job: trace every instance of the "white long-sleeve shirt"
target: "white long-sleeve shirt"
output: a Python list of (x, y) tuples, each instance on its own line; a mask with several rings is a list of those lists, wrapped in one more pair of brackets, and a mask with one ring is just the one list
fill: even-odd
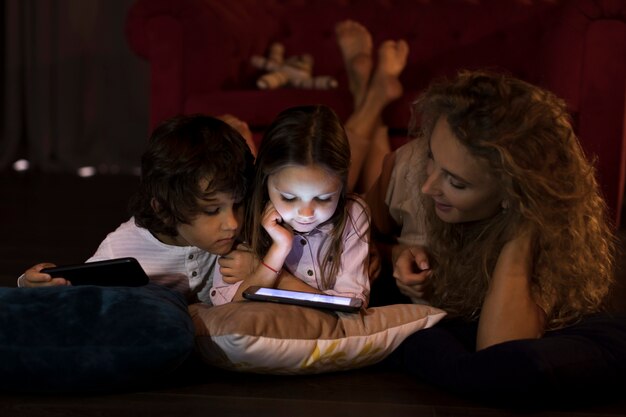
[(86, 261), (89, 262), (122, 257), (132, 257), (136, 258), (147, 274), (151, 281), (171, 288), (183, 293), (193, 302), (196, 296), (199, 301), (211, 304), (208, 291), (212, 284), (213, 273), (216, 268), (217, 255), (205, 251), (193, 246), (175, 246), (166, 244), (160, 241), (147, 230), (136, 225), (133, 217), (106, 237), (100, 245), (93, 256)]

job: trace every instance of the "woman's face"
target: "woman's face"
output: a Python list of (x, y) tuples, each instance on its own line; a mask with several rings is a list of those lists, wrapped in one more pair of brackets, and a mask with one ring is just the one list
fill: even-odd
[(503, 196), (496, 178), (492, 176), (487, 161), (473, 156), (465, 146), (461, 144), (451, 130), (447, 120), (441, 116), (437, 122), (430, 138), (429, 147), (430, 151), (427, 166), (427, 179), (422, 187), (422, 192), (433, 199), (437, 216), (443, 221), (449, 223), (459, 223), (475, 221), (489, 218), (502, 209)]
[(309, 232), (332, 217), (337, 207), (342, 189), (342, 184), (339, 177), (320, 167), (314, 166), (288, 166), (270, 175), (267, 182), (269, 197), (275, 208), (285, 222), (295, 230), (301, 232)]

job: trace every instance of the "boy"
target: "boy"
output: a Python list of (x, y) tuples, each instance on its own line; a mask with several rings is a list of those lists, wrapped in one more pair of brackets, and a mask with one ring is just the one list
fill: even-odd
[[(138, 191), (131, 200), (130, 209), (133, 217), (105, 238), (95, 253), (87, 262), (124, 257), (133, 257), (137, 259), (152, 281), (187, 294), (189, 302), (200, 301), (210, 303), (209, 291), (217, 258), (230, 252), (240, 232), (243, 214), (243, 202), (252, 177), (253, 157), (244, 139), (224, 121), (208, 116), (196, 115), (177, 117), (164, 122), (154, 130), (141, 161), (141, 180)], [(53, 278), (39, 271), (54, 264), (42, 263), (29, 268), (18, 280), (18, 287), (30, 287), (72, 284), (63, 278)]]

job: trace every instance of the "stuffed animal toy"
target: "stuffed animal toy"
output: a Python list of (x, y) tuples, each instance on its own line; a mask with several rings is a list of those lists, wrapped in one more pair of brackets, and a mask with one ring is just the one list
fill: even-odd
[(298, 55), (284, 58), (284, 46), (280, 43), (274, 43), (269, 47), (269, 52), (267, 57), (256, 55), (252, 56), (251, 63), (255, 68), (266, 71), (257, 81), (257, 86), (261, 89), (276, 89), (284, 86), (288, 86), (305, 89), (332, 89), (337, 87), (338, 83), (333, 77), (327, 76), (313, 76), (312, 71), (314, 62), (313, 57), (309, 54)]

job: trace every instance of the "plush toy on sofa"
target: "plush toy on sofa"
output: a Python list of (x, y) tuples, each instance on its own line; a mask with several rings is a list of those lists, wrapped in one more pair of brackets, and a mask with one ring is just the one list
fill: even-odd
[(334, 78), (329, 76), (312, 76), (312, 70), (314, 61), (312, 56), (308, 54), (291, 56), (286, 59), (284, 57), (284, 46), (280, 43), (273, 43), (270, 47), (268, 57), (257, 55), (252, 56), (251, 62), (254, 67), (261, 70), (268, 71), (257, 80), (257, 86), (261, 89), (276, 89), (285, 86), (291, 86), (296, 88), (309, 89), (329, 89), (336, 88), (338, 84)]

